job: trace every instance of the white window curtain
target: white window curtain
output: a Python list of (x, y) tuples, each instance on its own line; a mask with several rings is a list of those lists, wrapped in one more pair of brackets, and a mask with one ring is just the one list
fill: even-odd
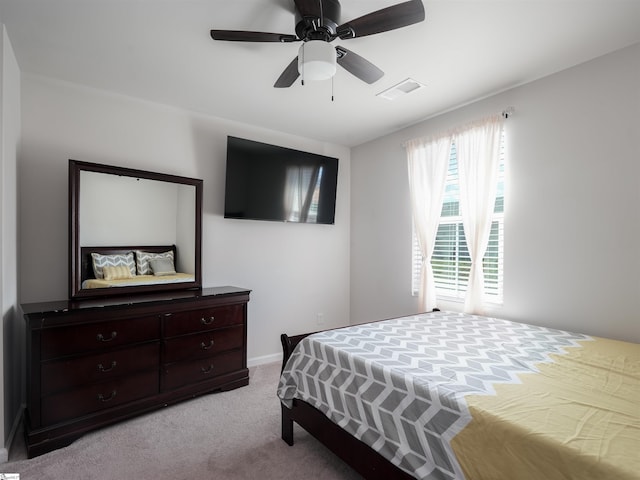
[(497, 189), (501, 134), (503, 126), (503, 118), (499, 115), (494, 115), (459, 130), (455, 135), (454, 140), (457, 149), (460, 190), (460, 206), (467, 245), (471, 260), (471, 267), (467, 289), (464, 310), (468, 313), (483, 313), (484, 295), (484, 276), (482, 263), (488, 244)]
[(414, 224), (422, 255), (422, 287), (419, 293), (420, 304), (424, 311), (432, 311), (436, 306), (436, 290), (431, 262), (442, 206), (452, 140), (450, 136), (430, 139), (417, 139), (409, 141), (405, 144), (408, 161), (409, 184)]

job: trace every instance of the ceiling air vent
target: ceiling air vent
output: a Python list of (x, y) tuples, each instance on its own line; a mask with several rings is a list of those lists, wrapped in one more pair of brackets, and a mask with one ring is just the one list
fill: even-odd
[(403, 81), (377, 94), (377, 96), (384, 98), (388, 100), (394, 100), (400, 97), (405, 95), (416, 91), (426, 86), (420, 83), (413, 79), (408, 78)]

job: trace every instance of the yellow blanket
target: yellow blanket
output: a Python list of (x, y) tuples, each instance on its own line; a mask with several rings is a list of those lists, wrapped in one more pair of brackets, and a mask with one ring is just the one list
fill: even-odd
[(83, 282), (83, 288), (87, 289), (132, 286), (190, 282), (190, 281), (194, 281), (194, 275), (185, 273), (177, 273), (173, 275), (158, 276), (150, 275), (140, 275), (130, 278), (113, 280), (95, 279), (88, 279)]
[(593, 341), (580, 342), (582, 346), (567, 348), (567, 354), (552, 354), (553, 362), (538, 364), (539, 373), (520, 374), (521, 384), (500, 384), (495, 386), (496, 395), (471, 395), (465, 397), (473, 419), (452, 441), (452, 446), (468, 480), (565, 480), (569, 479), (590, 480), (623, 480), (640, 479), (640, 345), (598, 338)]

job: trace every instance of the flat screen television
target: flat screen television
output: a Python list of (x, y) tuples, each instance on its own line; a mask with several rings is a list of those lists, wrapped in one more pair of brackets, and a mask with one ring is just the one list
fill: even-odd
[(230, 136), (227, 140), (226, 179), (224, 218), (260, 220), (301, 223), (334, 224), (337, 186), (338, 159), (321, 155)]

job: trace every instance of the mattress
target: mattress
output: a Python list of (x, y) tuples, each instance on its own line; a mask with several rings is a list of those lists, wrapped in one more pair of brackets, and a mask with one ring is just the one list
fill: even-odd
[(286, 407), (295, 399), (303, 400), (324, 413), (328, 418), (406, 472), (420, 479), (560, 480), (640, 479), (640, 345), (610, 340), (499, 319), (448, 312), (435, 312), (322, 332), (306, 337), (296, 348), (283, 370), (277, 393)]

